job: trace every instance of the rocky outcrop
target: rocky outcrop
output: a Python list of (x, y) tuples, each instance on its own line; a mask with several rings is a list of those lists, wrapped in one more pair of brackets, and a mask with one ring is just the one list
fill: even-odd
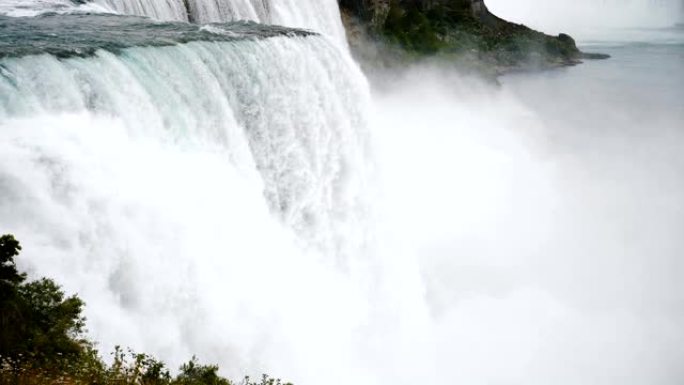
[(339, 0), (349, 32), (352, 46), (357, 35), (362, 35), (371, 40), (383, 42), (391, 48), (397, 48), (410, 56), (428, 56), (451, 57), (463, 61), (488, 65), (502, 71), (514, 69), (539, 68), (577, 64), (582, 58), (592, 58), (581, 53), (569, 35), (550, 36), (533, 30), (523, 25), (508, 22), (491, 13), (483, 0)]

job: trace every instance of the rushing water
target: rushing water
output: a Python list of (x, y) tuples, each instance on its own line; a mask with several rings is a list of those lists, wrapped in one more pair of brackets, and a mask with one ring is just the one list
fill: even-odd
[[(174, 362), (199, 350), (210, 359), (228, 363), (232, 357), (255, 369), (271, 360), (246, 352), (266, 348), (261, 323), (275, 323), (286, 329), (309, 331), (337, 316), (332, 307), (318, 316), (303, 308), (294, 322), (284, 318), (303, 303), (342, 295), (335, 268), (353, 268), (348, 251), (363, 243), (362, 224), (356, 221), (364, 206), (362, 197), (366, 142), (364, 106), (368, 104), (366, 83), (346, 52), (326, 39), (311, 33), (246, 23), (200, 26), (107, 15), (47, 15), (26, 19), (3, 18), (0, 100), (2, 142), (0, 222), (28, 244), (24, 266), (30, 266), (36, 274), (49, 274), (86, 299), (91, 331), (108, 349), (118, 341), (158, 353)], [(278, 296), (282, 311), (271, 307)], [(306, 292), (316, 286), (320, 294)], [(240, 363), (229, 370), (240, 372)]]
[[(371, 80), (373, 93), (339, 37), (339, 12), (333, 2), (235, 1), (135, 1), (0, 1), (0, 64), (0, 233), (14, 233), (25, 247), (18, 263), (33, 277), (50, 276), (85, 300), (89, 333), (106, 353), (118, 344), (153, 354), (174, 366), (196, 353), (202, 361), (219, 363), (226, 376), (268, 372), (303, 385), (319, 383), (342, 384), (680, 384), (684, 357), (682, 262), (684, 143), (684, 35), (681, 28), (604, 29), (579, 41), (584, 49), (612, 54), (612, 59), (547, 72), (504, 76), (498, 86), (428, 65)], [(287, 27), (272, 26), (233, 19), (273, 22)]]

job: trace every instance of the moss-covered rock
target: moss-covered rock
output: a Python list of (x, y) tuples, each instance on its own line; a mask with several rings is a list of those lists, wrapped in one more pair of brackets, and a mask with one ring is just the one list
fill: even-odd
[(408, 56), (432, 56), (476, 59), (478, 62), (505, 70), (519, 68), (540, 68), (574, 64), (584, 57), (577, 47), (574, 40), (569, 35), (550, 36), (533, 30), (525, 26), (506, 21), (492, 14), (487, 8), (483, 0), (340, 0), (340, 5), (348, 20), (354, 20), (361, 25), (370, 38), (400, 49)]

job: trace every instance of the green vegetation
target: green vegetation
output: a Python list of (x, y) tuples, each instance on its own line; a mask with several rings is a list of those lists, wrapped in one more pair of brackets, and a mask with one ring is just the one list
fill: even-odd
[(380, 32), (388, 41), (396, 43), (409, 50), (413, 50), (422, 53), (435, 53), (441, 50), (454, 50), (471, 46), (471, 36), (460, 36), (468, 39), (453, 39), (455, 33), (467, 30), (471, 30), (478, 27), (475, 19), (471, 16), (468, 6), (457, 2), (426, 8), (415, 2), (403, 4), (399, 1), (393, 0), (390, 4), (389, 10), (384, 23), (380, 28)]
[(29, 282), (25, 273), (20, 273), (14, 259), (22, 251), (19, 242), (11, 235), (0, 236), (0, 385), (39, 385), (50, 384), (73, 385), (232, 385), (290, 385), (264, 375), (258, 382), (247, 377), (237, 384), (220, 376), (218, 365), (201, 365), (195, 357), (180, 367), (178, 375), (172, 376), (164, 363), (150, 356), (116, 348), (111, 365), (105, 363), (94, 348), (94, 344), (84, 336), (85, 318), (81, 315), (85, 303), (76, 296), (66, 297), (60, 286), (50, 279), (45, 278)]
[(491, 22), (486, 23), (472, 15), (469, 1), (453, 1), (426, 7), (414, 2), (404, 3), (394, 0), (390, 4), (389, 13), (380, 31), (381, 35), (388, 41), (400, 45), (405, 49), (423, 54), (465, 54), (476, 52), (480, 58), (500, 64), (509, 66), (533, 60), (548, 62), (562, 61), (566, 62), (576, 58), (579, 53), (574, 42), (565, 34), (564, 38), (549, 36), (521, 25), (506, 22), (491, 15)]
[(571, 37), (566, 35), (550, 36), (521, 25), (503, 20), (490, 13), (482, 2), (476, 9), (473, 0), (389, 0), (384, 7), (368, 5), (383, 3), (378, 0), (367, 0), (361, 3), (346, 1), (341, 2), (343, 10), (354, 17), (366, 26), (371, 38), (385, 43), (390, 47), (399, 48), (407, 58), (436, 57), (463, 63), (483, 64), (504, 69), (557, 66), (577, 63), (582, 56)]

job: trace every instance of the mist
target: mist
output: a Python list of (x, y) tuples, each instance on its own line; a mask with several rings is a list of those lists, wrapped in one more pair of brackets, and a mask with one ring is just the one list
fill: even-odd
[[(684, 377), (684, 328), (684, 284), (681, 280), (684, 221), (684, 162), (682, 125), (684, 121), (684, 55), (681, 51), (681, 34), (659, 31), (660, 35), (645, 33), (638, 28), (671, 26), (678, 18), (678, 2), (518, 2), (488, 1), (489, 9), (503, 17), (554, 33), (562, 31), (579, 35), (585, 42), (612, 41), (608, 44), (592, 43), (589, 48), (610, 53), (615, 59), (542, 73), (505, 75), (495, 85), (439, 66), (419, 65), (405, 72), (370, 78), (375, 87), (375, 123), (383, 181), (384, 244), (390, 244), (419, 266), (434, 347), (437, 378), (448, 382), (474, 384), (678, 384)], [(637, 52), (629, 42), (636, 37), (650, 43)]]
[(672, 95), (661, 95), (662, 99), (650, 100), (635, 84), (594, 83), (588, 75), (596, 68), (572, 69), (580, 73), (505, 76), (501, 88), (436, 68), (418, 67), (393, 80), (393, 91), (379, 93), (376, 98), (386, 193), (388, 242), (412, 256), (420, 267), (436, 345), (439, 377), (472, 384), (509, 383), (543, 384), (612, 383), (632, 384), (677, 383), (684, 375), (679, 363), (684, 359), (683, 302), (684, 285), (680, 279), (684, 224), (684, 184), (678, 176), (684, 171), (684, 157), (678, 149), (684, 142), (680, 127), (684, 113)]

